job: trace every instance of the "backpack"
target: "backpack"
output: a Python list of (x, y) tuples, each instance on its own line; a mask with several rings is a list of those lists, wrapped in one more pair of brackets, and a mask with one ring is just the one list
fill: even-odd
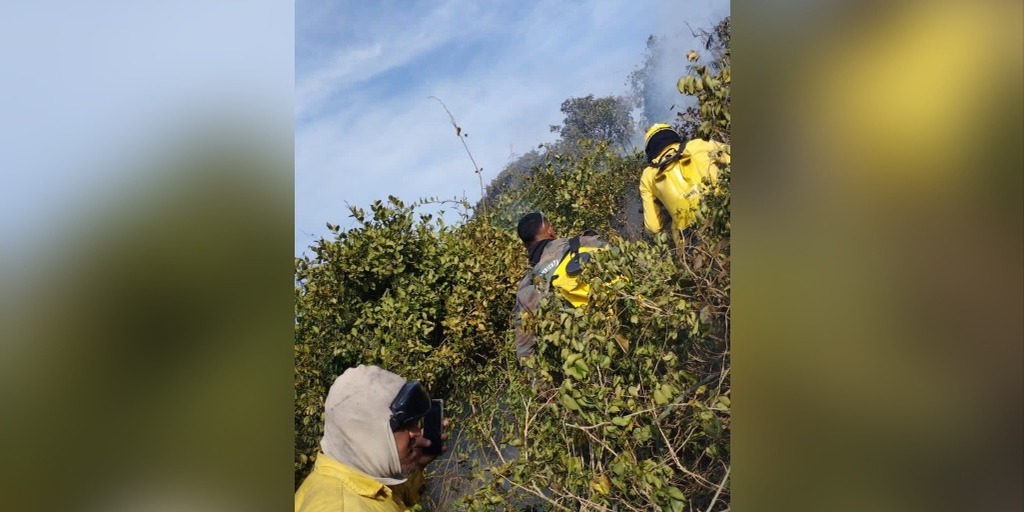
[[(607, 242), (593, 237), (597, 243), (589, 241), (583, 245), (580, 237), (567, 239), (559, 257), (546, 260), (544, 267), (539, 269), (540, 262), (531, 268), (520, 282), (514, 314), (514, 320), (516, 335), (516, 350), (519, 357), (526, 357), (533, 352), (533, 348), (536, 343), (532, 334), (522, 328), (521, 317), (523, 312), (534, 313), (542, 298), (554, 290), (574, 307), (582, 307), (589, 303), (590, 284), (578, 281), (583, 266), (591, 259), (593, 252), (606, 249)], [(588, 231), (581, 236), (596, 235), (595, 232)]]
[[(695, 139), (688, 142), (686, 146), (667, 149), (661, 159), (651, 164), (655, 172), (647, 185), (654, 189), (655, 195), (671, 216), (673, 225), (676, 229), (684, 229), (694, 224), (697, 220), (700, 204), (706, 194), (720, 195), (722, 191), (718, 184), (719, 171), (716, 164), (729, 161), (728, 156), (719, 156), (722, 150), (720, 143)], [(646, 170), (644, 176), (650, 176)]]
[(651, 165), (658, 168), (658, 171), (656, 175), (656, 180), (669, 170), (669, 167), (682, 159), (684, 152), (683, 150), (677, 148), (668, 150), (662, 159), (656, 163), (652, 163)]
[(550, 285), (564, 298), (575, 307), (580, 307), (588, 304), (590, 287), (588, 283), (578, 281), (578, 277), (582, 272), (582, 268), (592, 257), (592, 253), (604, 249), (605, 242), (601, 241), (599, 246), (581, 246), (579, 236), (570, 239), (567, 245), (567, 249), (554, 271), (550, 280)]

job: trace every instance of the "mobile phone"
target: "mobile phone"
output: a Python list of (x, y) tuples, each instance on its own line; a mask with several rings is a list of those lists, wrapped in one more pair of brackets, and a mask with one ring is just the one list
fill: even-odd
[(423, 436), (431, 441), (431, 445), (423, 449), (423, 453), (434, 455), (440, 454), (442, 451), (443, 442), (441, 438), (442, 433), (443, 415), (443, 399), (432, 399), (430, 409), (424, 419), (423, 430)]

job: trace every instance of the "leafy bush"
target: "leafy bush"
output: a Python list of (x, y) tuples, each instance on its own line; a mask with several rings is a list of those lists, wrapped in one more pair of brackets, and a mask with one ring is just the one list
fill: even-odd
[(322, 405), (332, 381), (346, 368), (360, 364), (377, 364), (399, 374), (424, 381), (438, 395), (473, 385), (472, 379), (491, 358), (503, 357), (513, 298), (507, 292), (518, 278), (520, 249), (514, 235), (492, 228), (480, 221), (469, 221), (455, 228), (427, 216), (415, 217), (414, 208), (392, 197), (388, 203), (376, 202), (371, 208), (372, 218), (359, 208), (351, 211), (360, 226), (347, 231), (328, 225), (336, 234), (335, 240), (322, 240), (313, 248), (315, 255), (296, 260), (295, 394), (296, 484), (308, 473), (322, 433)]
[(705, 49), (710, 52), (712, 57), (708, 63), (699, 63), (700, 55), (696, 50), (688, 51), (686, 58), (691, 63), (687, 67), (687, 74), (678, 79), (677, 88), (680, 93), (695, 97), (698, 105), (688, 108), (676, 116), (680, 123), (679, 132), (685, 139), (696, 138), (713, 139), (727, 143), (731, 143), (731, 54), (729, 45), (731, 40), (731, 17), (726, 17), (710, 31), (701, 31), (700, 35), (704, 42)]
[[(496, 502), (516, 506), (533, 503), (576, 510), (606, 508), (684, 510), (688, 498), (706, 506), (727, 472), (729, 410), (726, 341), (716, 334), (712, 315), (693, 300), (691, 276), (673, 265), (665, 239), (659, 236), (655, 244), (617, 240), (618, 251), (599, 253), (583, 273), (593, 284), (591, 304), (585, 309), (566, 309), (558, 298), (546, 299), (531, 323), (538, 337), (537, 353), (524, 370), (509, 365), (487, 373), (500, 382), (502, 401), (482, 408), (482, 413), (466, 420), (465, 428), (480, 444), (476, 449), (489, 452), (488, 463), (474, 476), (482, 482), (479, 492), (464, 501), (469, 510), (492, 510)], [(516, 456), (507, 456), (501, 447), (490, 442), (496, 424), (504, 427), (498, 434), (499, 441), (518, 450)]]
[(492, 201), (487, 212), (489, 222), (513, 233), (520, 217), (530, 211), (542, 211), (561, 236), (572, 236), (586, 229), (594, 229), (602, 233), (610, 233), (616, 224), (622, 224), (624, 197), (628, 189), (636, 188), (635, 180), (638, 176), (639, 155), (622, 156), (613, 149), (610, 142), (585, 140), (571, 145), (560, 145), (546, 153), (542, 164), (536, 166), (521, 188), (510, 190)]
[[(318, 244), (313, 257), (297, 261), (296, 338), (296, 484), (308, 473), (322, 429), (322, 402), (331, 382), (344, 368), (360, 363), (381, 365), (400, 374), (424, 380), (436, 394), (447, 398), (460, 448), (435, 468), (434, 486), (451, 487), (473, 475), (471, 489), (443, 507), (493, 511), (496, 503), (584, 508), (606, 507), (682, 509), (686, 502), (709, 503), (723, 481), (728, 462), (728, 355), (725, 322), (728, 308), (727, 238), (715, 237), (706, 224), (707, 240), (683, 269), (676, 265), (663, 235), (652, 244), (611, 238), (616, 250), (598, 253), (583, 275), (593, 283), (592, 304), (584, 309), (566, 309), (558, 298), (546, 299), (530, 324), (539, 335), (537, 355), (524, 369), (515, 358), (510, 323), (516, 283), (526, 269), (524, 252), (514, 234), (476, 218), (451, 228), (425, 215), (416, 220), (413, 209), (395, 199), (372, 206), (372, 219), (354, 209), (359, 226)], [(590, 165), (578, 165), (564, 171), (580, 181), (570, 199), (607, 177)], [(541, 195), (555, 189), (543, 171), (528, 193)], [(552, 207), (555, 218), (571, 218), (573, 227), (595, 221)]]

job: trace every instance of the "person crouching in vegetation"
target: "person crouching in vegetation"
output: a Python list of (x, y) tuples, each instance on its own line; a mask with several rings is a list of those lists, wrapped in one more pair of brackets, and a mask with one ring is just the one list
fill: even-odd
[(593, 251), (606, 247), (607, 243), (590, 230), (579, 236), (571, 238), (558, 238), (549, 221), (539, 212), (532, 212), (522, 217), (518, 223), (517, 232), (528, 254), (530, 268), (519, 283), (514, 314), (516, 353), (521, 360), (534, 355), (536, 337), (523, 325), (523, 316), (536, 312), (542, 298), (555, 290), (574, 307), (582, 307), (588, 303), (590, 285), (577, 281), (583, 265), (589, 260)]
[[(333, 383), (325, 401), (324, 434), (320, 444), (322, 452), (316, 458), (314, 468), (295, 493), (295, 512), (346, 511), (374, 512), (381, 511), (401, 511), (418, 503), (423, 480), (422, 469), (438, 456), (423, 453), (424, 448), (430, 446), (430, 441), (422, 436), (422, 422), (430, 407), (431, 397), (418, 381), (407, 381), (399, 376), (375, 366), (360, 365), (346, 370)], [(447, 434), (441, 434), (442, 441), (447, 440)]]
[(643, 170), (639, 186), (643, 207), (645, 229), (652, 234), (660, 232), (666, 222), (666, 216), (671, 219), (673, 237), (679, 250), (681, 244), (694, 245), (694, 225), (701, 200), (706, 192), (705, 179), (713, 187), (718, 181), (718, 169), (716, 162), (729, 163), (730, 158), (722, 143), (700, 139), (689, 140), (684, 146), (678, 133), (666, 124), (655, 124), (645, 133), (645, 152), (649, 165)]

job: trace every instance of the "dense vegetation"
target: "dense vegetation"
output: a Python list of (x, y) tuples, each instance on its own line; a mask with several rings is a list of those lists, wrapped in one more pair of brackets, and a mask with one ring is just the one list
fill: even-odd
[[(702, 207), (698, 246), (680, 253), (664, 233), (653, 237), (622, 236), (630, 197), (644, 163), (638, 151), (623, 152), (623, 133), (614, 127), (633, 121), (613, 112), (625, 101), (598, 101), (589, 97), (563, 103), (567, 123), (552, 129), (572, 136), (527, 155), (530, 166), (512, 162), (480, 205), (459, 204), (463, 221), (451, 226), (394, 197), (374, 203), (368, 211), (351, 208), (358, 225), (348, 231), (329, 225), (335, 235), (312, 246), (313, 255), (296, 260), (295, 397), (296, 485), (307, 475), (317, 452), (322, 426), (322, 402), (331, 382), (345, 367), (375, 363), (406, 377), (424, 380), (435, 395), (446, 399), (446, 415), (453, 420), (449, 453), (431, 466), (431, 495), (422, 505), (429, 510), (557, 509), (562, 510), (723, 510), (729, 507), (730, 362), (729, 357), (729, 170), (723, 167), (723, 192)], [(515, 358), (511, 315), (516, 285), (528, 266), (513, 226), (523, 212), (543, 210), (561, 236), (569, 236), (589, 227), (603, 233), (616, 249), (599, 253), (583, 272), (592, 285), (591, 305), (583, 309), (569, 309), (557, 298), (546, 299), (530, 324), (538, 335), (537, 355), (526, 368)], [(728, 17), (706, 36), (709, 63), (693, 51), (677, 87), (697, 102), (677, 119), (680, 132), (729, 142)], [(601, 126), (604, 135), (580, 127), (569, 115), (580, 105), (597, 105), (613, 114), (611, 126), (582, 115), (588, 126)]]

